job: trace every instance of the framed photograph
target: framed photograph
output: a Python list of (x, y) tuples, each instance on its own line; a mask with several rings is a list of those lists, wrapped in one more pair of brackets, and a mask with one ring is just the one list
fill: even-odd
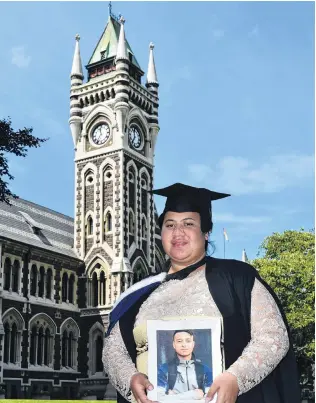
[(147, 394), (150, 400), (162, 402), (182, 402), (191, 403), (204, 400), (207, 393), (215, 377), (223, 372), (223, 360), (221, 346), (222, 327), (220, 318), (211, 318), (199, 319), (189, 318), (184, 320), (149, 320), (147, 324), (148, 340), (148, 375), (150, 382), (154, 385), (154, 389)]

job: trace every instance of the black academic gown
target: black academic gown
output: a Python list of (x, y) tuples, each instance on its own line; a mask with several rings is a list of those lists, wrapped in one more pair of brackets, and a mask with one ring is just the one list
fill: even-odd
[[(251, 312), (251, 293), (255, 279), (259, 280), (269, 291), (274, 298), (280, 310), (289, 333), (288, 324), (279, 301), (272, 289), (263, 281), (256, 270), (251, 266), (241, 261), (207, 258), (206, 269), (206, 278), (210, 292), (223, 318), (225, 365), (226, 369), (238, 359), (251, 338), (250, 316)], [(256, 386), (237, 398), (237, 403), (301, 403), (297, 368), (290, 335), (290, 348), (287, 354), (272, 372)], [(133, 329), (136, 316), (142, 304), (148, 297), (151, 291), (139, 299), (119, 320), (122, 337), (133, 362), (136, 363), (136, 347), (133, 336)], [(127, 400), (118, 394), (118, 403), (127, 403)]]

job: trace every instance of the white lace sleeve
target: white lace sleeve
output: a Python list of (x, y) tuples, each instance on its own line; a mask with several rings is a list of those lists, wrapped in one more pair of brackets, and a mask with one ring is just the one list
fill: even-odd
[(123, 397), (129, 401), (131, 401), (130, 379), (134, 374), (138, 372), (129, 355), (121, 335), (119, 324), (118, 322), (114, 327), (109, 336), (105, 338), (104, 343), (102, 360), (104, 365), (104, 371), (108, 374), (110, 382)]
[(244, 350), (241, 356), (231, 365), (227, 371), (235, 375), (237, 378), (239, 389), (239, 394), (245, 393), (263, 380), (278, 364), (286, 354), (289, 348), (289, 340), (286, 328), (282, 317), (274, 299), (265, 287), (256, 279), (252, 290), (251, 303), (251, 340)]

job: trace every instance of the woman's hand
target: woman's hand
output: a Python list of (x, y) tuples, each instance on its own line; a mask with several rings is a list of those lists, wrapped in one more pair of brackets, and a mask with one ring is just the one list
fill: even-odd
[(153, 385), (149, 382), (148, 378), (145, 374), (141, 373), (137, 373), (132, 376), (130, 383), (130, 387), (135, 398), (138, 403), (157, 403), (159, 402), (154, 402), (148, 399), (147, 397), (147, 393), (146, 392), (151, 390), (153, 389)]
[(234, 375), (228, 372), (224, 372), (215, 378), (215, 379), (209, 390), (205, 399), (206, 403), (210, 402), (214, 397), (215, 393), (217, 393), (217, 398), (216, 403), (234, 403), (236, 402), (239, 390), (238, 386), (237, 379)]

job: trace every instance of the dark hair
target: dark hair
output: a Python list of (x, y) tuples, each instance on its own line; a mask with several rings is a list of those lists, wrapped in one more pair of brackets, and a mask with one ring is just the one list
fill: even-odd
[(174, 336), (178, 333), (181, 332), (183, 332), (187, 333), (194, 337), (194, 334), (192, 330), (184, 329), (178, 329), (180, 330), (175, 330), (173, 334), (173, 338), (174, 340)]
[[(205, 248), (206, 256), (209, 248), (209, 246), (211, 246), (212, 250), (213, 251), (209, 254), (212, 255), (215, 251), (215, 244), (208, 239), (206, 240), (205, 241)], [(210, 222), (209, 226), (210, 228), (208, 232), (208, 238), (212, 232), (213, 228), (212, 213), (212, 206), (210, 206), (209, 213), (209, 218)]]

